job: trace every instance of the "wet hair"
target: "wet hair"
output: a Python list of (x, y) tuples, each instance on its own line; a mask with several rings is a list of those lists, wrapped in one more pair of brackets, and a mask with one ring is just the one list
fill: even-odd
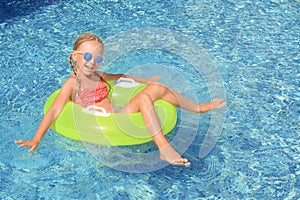
[[(99, 42), (99, 43), (102, 47), (103, 49), (104, 47), (104, 45), (101, 39), (97, 36), (92, 33), (88, 32), (86, 33), (84, 33), (80, 35), (79, 36), (76, 40), (74, 44), (73, 50), (77, 50), (81, 44), (85, 43), (83, 42), (91, 41), (95, 41)], [(72, 57), (72, 53), (69, 57), (69, 63), (71, 68), (73, 72), (76, 77), (77, 78), (78, 78), (75, 69), (74, 63)]]

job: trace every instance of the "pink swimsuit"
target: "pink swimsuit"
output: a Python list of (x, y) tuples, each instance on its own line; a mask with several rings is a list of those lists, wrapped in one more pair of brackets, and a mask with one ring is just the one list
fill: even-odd
[(104, 83), (104, 81), (100, 76), (101, 81), (102, 82), (98, 84), (96, 88), (88, 88), (81, 91), (77, 93), (77, 95), (73, 98), (73, 102), (85, 107), (89, 106), (101, 101), (107, 97), (108, 97), (108, 92), (107, 87)]

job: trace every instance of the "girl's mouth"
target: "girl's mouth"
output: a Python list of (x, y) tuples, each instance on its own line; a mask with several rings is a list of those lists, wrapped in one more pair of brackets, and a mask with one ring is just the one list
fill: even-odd
[(85, 65), (86, 68), (90, 69), (94, 69), (94, 67), (89, 65)]

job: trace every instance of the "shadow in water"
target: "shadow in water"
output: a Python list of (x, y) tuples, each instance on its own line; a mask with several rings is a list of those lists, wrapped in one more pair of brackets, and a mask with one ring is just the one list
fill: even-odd
[(23, 16), (49, 5), (53, 4), (59, 1), (60, 0), (2, 0), (0, 3), (0, 23), (2, 23), (8, 20), (9, 19), (19, 16)]

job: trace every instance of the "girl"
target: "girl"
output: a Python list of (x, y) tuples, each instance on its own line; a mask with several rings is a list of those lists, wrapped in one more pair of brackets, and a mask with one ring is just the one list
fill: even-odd
[[(160, 122), (154, 107), (153, 102), (159, 99), (162, 99), (169, 102), (175, 106), (180, 107), (189, 111), (197, 113), (204, 113), (210, 110), (221, 108), (225, 106), (225, 102), (221, 99), (217, 99), (205, 104), (198, 104), (177, 93), (166, 86), (156, 82), (160, 78), (157, 76), (146, 78), (142, 78), (121, 74), (110, 74), (96, 70), (99, 66), (103, 59), (104, 47), (103, 42), (95, 35), (91, 33), (84, 33), (77, 38), (72, 52), (69, 58), (70, 63), (73, 73), (64, 83), (59, 94), (48, 111), (45, 115), (40, 124), (33, 139), (26, 141), (17, 139), (14, 143), (19, 144), (19, 148), (25, 146), (30, 147), (29, 152), (36, 150), (42, 138), (52, 123), (59, 115), (67, 100), (71, 98), (73, 102), (85, 107), (90, 105), (95, 104), (104, 108), (109, 112), (114, 113), (128, 113), (141, 112), (144, 121), (160, 152), (160, 158), (172, 164), (189, 166), (190, 162), (186, 158), (182, 158), (169, 143), (162, 132)], [(119, 79), (121, 77), (127, 77), (139, 82), (147, 83), (149, 85), (132, 99), (129, 103), (119, 110), (115, 110), (108, 96), (109, 89), (105, 83), (106, 81)], [(74, 65), (75, 61), (76, 67)]]

